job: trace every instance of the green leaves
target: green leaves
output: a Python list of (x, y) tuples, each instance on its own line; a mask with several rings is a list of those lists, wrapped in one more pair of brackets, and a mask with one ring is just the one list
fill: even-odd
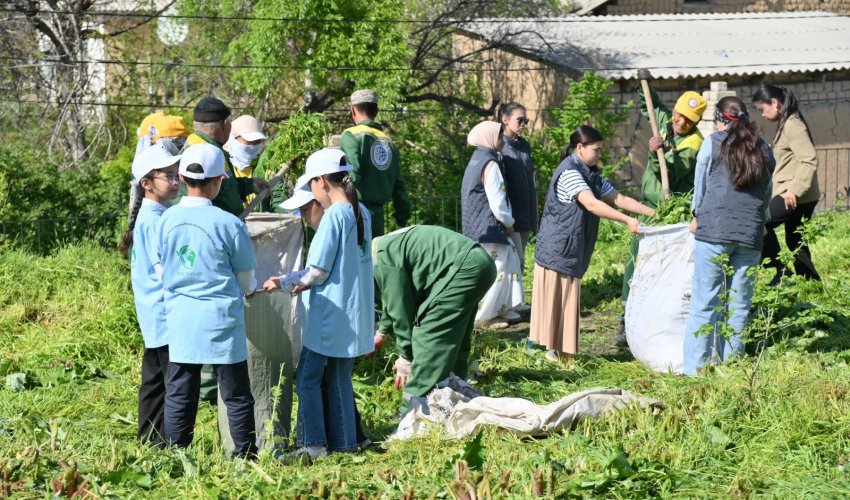
[[(542, 136), (534, 136), (532, 141), (533, 157), (542, 179), (549, 179), (557, 166), (561, 152), (569, 143), (570, 134), (578, 127), (584, 124), (594, 127), (607, 139), (613, 138), (616, 125), (626, 122), (628, 110), (632, 105), (631, 101), (618, 108), (614, 107), (615, 99), (606, 92), (614, 83), (593, 72), (585, 72), (581, 80), (569, 82), (568, 92), (561, 106), (549, 110), (552, 117), (551, 125), (544, 127)], [(600, 167), (603, 171), (603, 176), (610, 177), (628, 161), (627, 157), (616, 159), (612, 157), (609, 151), (604, 150), (600, 159)]]
[(281, 125), (273, 139), (269, 141), (259, 161), (259, 167), (271, 176), (285, 163), (297, 157), (303, 162), (312, 153), (324, 147), (327, 138), (331, 132), (331, 127), (322, 114), (298, 112), (293, 114)]
[(484, 462), (484, 447), (482, 443), (483, 432), (479, 432), (472, 440), (466, 443), (461, 458), (467, 462), (470, 468), (480, 470), (483, 468)]
[(135, 467), (125, 467), (108, 473), (102, 477), (103, 481), (114, 484), (119, 485), (137, 486), (145, 489), (149, 489), (153, 487), (153, 479), (151, 475)]
[(655, 225), (667, 225), (688, 222), (692, 219), (691, 204), (694, 193), (690, 192), (682, 195), (672, 194), (668, 199), (663, 201), (656, 209), (654, 214), (650, 219), (650, 224)]

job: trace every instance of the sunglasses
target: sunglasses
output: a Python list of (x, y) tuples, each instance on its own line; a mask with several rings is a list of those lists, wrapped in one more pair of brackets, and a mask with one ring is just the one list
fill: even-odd
[(529, 119), (525, 117), (519, 117), (518, 119), (517, 117), (517, 122), (521, 125), (526, 125), (529, 123)]

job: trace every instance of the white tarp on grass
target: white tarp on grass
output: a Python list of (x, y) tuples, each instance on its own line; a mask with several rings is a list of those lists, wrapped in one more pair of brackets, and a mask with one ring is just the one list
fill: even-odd
[(628, 299), (625, 310), (625, 330), (630, 350), (635, 358), (653, 370), (663, 372), (681, 373), (683, 366), (683, 341), (688, 314), (694, 268), (694, 239), (686, 223), (656, 227), (647, 227), (641, 237)]
[(633, 395), (619, 388), (595, 388), (570, 394), (553, 403), (542, 405), (520, 398), (500, 397), (496, 398), (483, 396), (461, 379), (453, 375), (442, 382), (424, 398), (411, 398), (409, 410), (402, 419), (397, 429), (387, 440), (400, 440), (429, 433), (434, 428), (440, 428), (448, 439), (457, 439), (476, 434), (485, 426), (494, 426), (508, 431), (518, 436), (535, 436), (544, 435), (572, 428), (584, 418), (595, 418), (612, 411), (624, 408), (631, 404), (664, 408), (664, 404), (659, 400)]

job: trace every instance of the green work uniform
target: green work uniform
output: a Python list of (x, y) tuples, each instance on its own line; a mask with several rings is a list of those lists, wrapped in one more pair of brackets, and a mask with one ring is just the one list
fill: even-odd
[(359, 200), (369, 209), (372, 216), (372, 237), (383, 235), (385, 230), (383, 207), (389, 200), (393, 202), (395, 220), (400, 228), (406, 225), (410, 215), (410, 204), (403, 175), (401, 171), (399, 153), (395, 144), (383, 131), (382, 124), (373, 120), (365, 120), (352, 127), (345, 130), (340, 139), (340, 147), (353, 167), (350, 173), (357, 188)]
[[(672, 114), (660, 100), (654, 89), (650, 89), (651, 96), (660, 135), (664, 142), (670, 192), (674, 194), (680, 194), (687, 193), (693, 190), (696, 164), (696, 158), (703, 140), (702, 134), (695, 125), (686, 135), (676, 135), (673, 130)], [(664, 199), (661, 180), (660, 165), (656, 153), (650, 152), (646, 169), (642, 178), (642, 197), (644, 204), (654, 208), (658, 207)], [(649, 115), (642, 89), (638, 89), (641, 114), (648, 119)]]
[[(253, 179), (249, 177), (243, 177), (239, 178), (235, 177), (228, 153), (222, 149), (223, 145), (213, 138), (201, 132), (197, 131), (187, 137), (187, 147), (205, 142), (213, 145), (221, 149), (225, 157), (225, 170), (227, 174), (221, 185), (220, 191), (216, 198), (211, 201), (213, 205), (238, 217), (243, 210), (246, 197), (253, 192)], [(186, 195), (186, 186), (181, 183), (178, 199)]]
[[(683, 194), (693, 190), (697, 155), (704, 138), (695, 125), (686, 135), (676, 135), (673, 130), (672, 113), (660, 100), (654, 89), (650, 88), (650, 92), (660, 135), (665, 145), (665, 157), (671, 194)], [(642, 178), (642, 195), (643, 203), (656, 209), (664, 200), (659, 161), (656, 153), (650, 151), (646, 169)], [(635, 237), (631, 242), (628, 259), (624, 271), (622, 290), (622, 303), (627, 301), (630, 289), (630, 281), (634, 273), (634, 262), (637, 256), (639, 239)], [(638, 88), (641, 114), (649, 120), (649, 115), (642, 89)], [(646, 218), (639, 218), (644, 223)]]
[(380, 331), (394, 330), (399, 356), (412, 362), (412, 373), (404, 389), (402, 411), (406, 411), (410, 398), (424, 396), (451, 373), (463, 378), (467, 378), (472, 329), (478, 304), (497, 277), (495, 264), (487, 252), (472, 240), (451, 230), (435, 226), (412, 226), (373, 240), (374, 274), (383, 296), (383, 313), (380, 325)]

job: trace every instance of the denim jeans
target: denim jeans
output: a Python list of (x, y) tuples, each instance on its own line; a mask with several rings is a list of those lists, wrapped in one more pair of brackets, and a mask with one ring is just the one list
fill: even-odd
[(358, 444), (355, 430), (354, 395), (352, 381), (354, 358), (339, 358), (324, 356), (303, 346), (296, 372), (296, 388), (298, 396), (297, 431), (297, 443), (301, 446), (327, 446), (329, 451), (354, 451)]
[[(742, 332), (747, 323), (752, 300), (754, 285), (752, 276), (748, 276), (748, 271), (759, 264), (761, 251), (735, 244), (719, 244), (696, 241), (695, 250), (695, 265), (690, 305), (690, 312), (685, 333), (683, 351), (684, 375), (695, 375), (699, 368), (710, 362), (719, 362), (744, 352), (744, 345), (742, 341)], [(725, 309), (729, 314), (728, 323), (735, 333), (728, 338), (724, 338), (719, 330), (724, 318), (721, 297), (724, 290), (728, 290), (728, 300)], [(731, 269), (731, 276), (726, 275), (720, 265), (711, 260), (722, 254), (728, 255), (728, 265)], [(708, 324), (713, 326), (709, 334), (697, 334), (701, 327)]]

